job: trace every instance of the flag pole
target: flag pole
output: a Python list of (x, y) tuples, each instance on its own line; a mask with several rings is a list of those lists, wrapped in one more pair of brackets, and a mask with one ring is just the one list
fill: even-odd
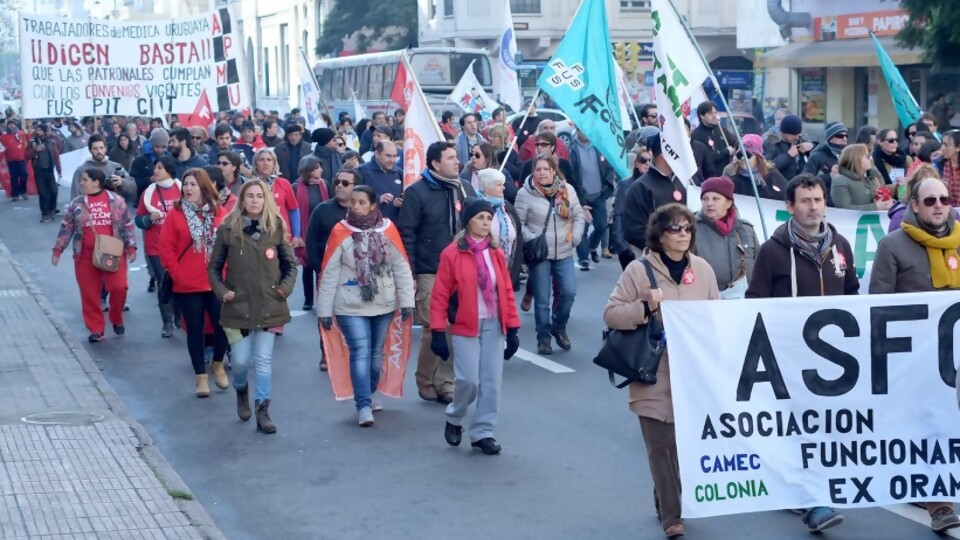
[[(739, 149), (743, 156), (748, 156), (743, 144), (742, 138), (731, 110), (725, 98), (720, 90), (720, 86), (696, 39), (693, 35), (685, 20), (681, 15), (674, 4), (673, 0), (667, 0), (684, 30), (697, 52), (703, 64), (707, 69), (711, 80), (724, 107), (727, 110)], [(769, 235), (757, 187), (752, 168), (746, 167), (751, 181), (754, 198), (757, 205), (764, 239), (769, 239)], [(720, 126), (721, 135), (724, 129)], [(758, 159), (764, 159), (761, 155)], [(725, 135), (723, 140), (727, 141)]]
[[(429, 102), (426, 98), (414, 73), (410, 65), (405, 50), (401, 54), (401, 59), (407, 72), (407, 76), (411, 77), (415, 82), (416, 93), (426, 110), (430, 110)], [(436, 134), (439, 141), (444, 141), (445, 139), (443, 134), (437, 122), (432, 122)]]
[[(322, 113), (330, 114), (320, 86), (316, 74), (310, 64), (304, 48), (300, 47), (299, 49), (305, 65), (308, 69), (310, 77), (317, 90), (317, 94), (322, 108)], [(321, 116), (320, 120), (324, 123), (326, 123)]]
[[(531, 100), (530, 104), (527, 109), (521, 122), (518, 126), (522, 128), (535, 106), (536, 102), (541, 92), (541, 90), (538, 85), (537, 91)], [(513, 149), (519, 136), (519, 128), (513, 138), (510, 145), (508, 146), (507, 151), (504, 156), (503, 162), (501, 163), (499, 171), (502, 172), (508, 159), (513, 151)], [(524, 179), (520, 179), (521, 183)]]

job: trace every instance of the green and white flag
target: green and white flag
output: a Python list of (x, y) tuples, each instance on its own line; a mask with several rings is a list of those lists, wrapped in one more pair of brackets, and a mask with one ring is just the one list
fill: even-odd
[(655, 100), (662, 119), (661, 138), (662, 154), (676, 176), (683, 182), (689, 181), (697, 172), (697, 166), (683, 120), (682, 104), (699, 90), (700, 83), (709, 77), (710, 73), (702, 62), (694, 44), (690, 41), (669, 0), (652, 0)]

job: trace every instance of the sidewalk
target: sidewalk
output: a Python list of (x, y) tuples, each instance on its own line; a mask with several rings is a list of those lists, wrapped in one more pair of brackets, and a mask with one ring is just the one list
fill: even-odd
[(166, 462), (142, 427), (132, 418), (84, 349), (70, 335), (37, 286), (33, 284), (24, 270), (14, 263), (8, 248), (0, 241), (0, 395), (0, 538), (9, 540), (42, 539), (224, 539), (200, 504), (193, 500), (188, 488)]

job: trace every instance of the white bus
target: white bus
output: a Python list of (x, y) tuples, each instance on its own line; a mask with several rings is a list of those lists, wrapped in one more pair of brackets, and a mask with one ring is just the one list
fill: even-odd
[(473, 69), (478, 80), (488, 94), (493, 95), (493, 78), (488, 51), (484, 49), (441, 47), (425, 47), (405, 50), (366, 54), (320, 60), (316, 65), (315, 71), (328, 113), (335, 122), (340, 111), (348, 111), (354, 117), (353, 92), (368, 115), (381, 111), (391, 114), (399, 106), (390, 99), (401, 55), (407, 54), (410, 65), (426, 96), (431, 108), (438, 117), (441, 111), (449, 109), (459, 114), (459, 108), (446, 100), (472, 61)]

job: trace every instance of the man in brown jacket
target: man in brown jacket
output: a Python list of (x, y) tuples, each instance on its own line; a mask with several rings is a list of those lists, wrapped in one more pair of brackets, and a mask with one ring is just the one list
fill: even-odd
[[(901, 228), (891, 233), (879, 242), (872, 270), (869, 290), (871, 294), (879, 294), (942, 291), (952, 291), (960, 289), (960, 228), (956, 227), (955, 217), (951, 207), (948, 188), (939, 178), (929, 178), (915, 184), (910, 195), (909, 208), (905, 213)], [(926, 503), (931, 520), (931, 527), (937, 534), (960, 526), (960, 520), (950, 502)], [(949, 244), (949, 255), (943, 256), (944, 251), (939, 251), (936, 262), (931, 259), (924, 244), (936, 242), (939, 248), (945, 242)]]

